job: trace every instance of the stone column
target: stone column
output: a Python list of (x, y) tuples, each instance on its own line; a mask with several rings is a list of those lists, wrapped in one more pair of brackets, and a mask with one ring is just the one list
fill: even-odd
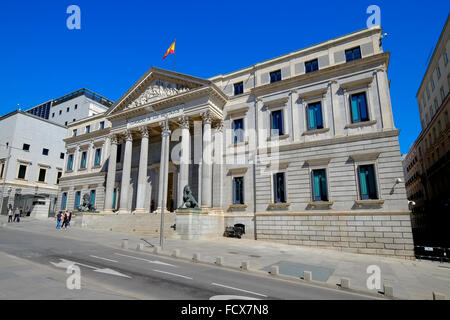
[(140, 158), (139, 167), (138, 183), (137, 190), (137, 195), (136, 208), (135, 213), (140, 214), (149, 213), (149, 205), (145, 203), (146, 195), (147, 178), (148, 162), (149, 133), (148, 127), (142, 127), (139, 129), (142, 137), (141, 142)]
[(113, 213), (113, 201), (114, 195), (115, 179), (116, 173), (117, 151), (118, 139), (116, 135), (112, 135), (109, 137), (110, 143), (110, 153), (108, 165), (107, 179), (106, 184), (105, 199), (105, 203), (104, 212), (108, 214), (109, 213)]
[(393, 118), (392, 108), (390, 96), (389, 86), (387, 76), (384, 69), (378, 69), (374, 72), (374, 76), (376, 79), (380, 109), (382, 120), (382, 124), (383, 130), (395, 130)]
[(170, 136), (171, 132), (168, 125), (168, 122), (163, 121), (160, 124), (162, 131), (161, 136), (162, 134), (161, 151), (161, 156), (159, 172), (159, 180), (158, 201), (158, 205), (157, 212), (161, 214), (161, 209), (164, 207), (166, 211), (167, 194), (169, 163), (169, 148)]
[(344, 128), (346, 124), (346, 114), (344, 109), (340, 107), (339, 102), (339, 97), (338, 95), (339, 87), (338, 81), (334, 80), (328, 83), (331, 97), (331, 101), (333, 114), (332, 113), (334, 124), (334, 134), (336, 137), (343, 136), (344, 132)]
[(181, 145), (181, 152), (179, 172), (178, 193), (178, 197), (177, 206), (180, 207), (183, 203), (183, 192), (184, 188), (189, 182), (189, 177), (190, 155), (190, 139), (189, 122), (189, 118), (185, 116), (180, 117), (179, 121), (181, 129), (181, 138), (182, 136)]
[(223, 136), (224, 124), (222, 119), (217, 124), (215, 132), (214, 147), (214, 155), (213, 174), (214, 178), (213, 183), (213, 197), (212, 206), (215, 208), (221, 208), (222, 206), (223, 175), (224, 162), (223, 153)]
[(201, 199), (201, 207), (206, 210), (211, 207), (212, 183), (212, 144), (211, 125), (212, 117), (211, 112), (207, 111), (201, 114), (203, 121), (203, 145), (202, 152), (203, 150), (202, 170)]
[(125, 141), (126, 139), (125, 147), (123, 165), (122, 172), (122, 176), (120, 196), (120, 205), (119, 214), (126, 214), (130, 213), (128, 208), (129, 200), (129, 194), (128, 196), (129, 191), (131, 175), (132, 146), (132, 142), (133, 140), (131, 131), (127, 131)]

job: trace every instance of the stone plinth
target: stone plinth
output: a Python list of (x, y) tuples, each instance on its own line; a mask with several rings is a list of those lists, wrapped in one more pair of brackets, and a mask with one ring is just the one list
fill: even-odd
[(224, 230), (224, 219), (223, 215), (211, 214), (206, 213), (200, 210), (184, 209), (178, 209), (176, 212), (176, 232), (181, 239), (187, 240), (210, 239), (222, 237)]

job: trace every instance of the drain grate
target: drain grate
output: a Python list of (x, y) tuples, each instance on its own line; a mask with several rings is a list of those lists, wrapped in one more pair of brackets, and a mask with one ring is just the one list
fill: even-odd
[(266, 271), (270, 271), (271, 266), (278, 266), (280, 274), (297, 277), (298, 278), (303, 276), (304, 271), (308, 271), (312, 272), (312, 280), (326, 282), (334, 271), (334, 269), (326, 268), (318, 266), (301, 264), (289, 261), (279, 261), (279, 262), (265, 267), (260, 270)]

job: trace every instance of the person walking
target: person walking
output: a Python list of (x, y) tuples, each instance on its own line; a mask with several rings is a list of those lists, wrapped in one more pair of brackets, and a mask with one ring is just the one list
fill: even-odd
[(18, 207), (16, 207), (14, 211), (14, 218), (13, 222), (20, 222), (20, 211)]
[(14, 222), (13, 221), (13, 210), (11, 205), (9, 205), (8, 214), (8, 223)]
[(57, 223), (56, 229), (60, 229), (61, 227), (61, 221), (62, 215), (61, 211), (59, 211), (56, 217)]
[(70, 227), (70, 224), (72, 216), (72, 211), (70, 211), (69, 214), (68, 219), (66, 225), (68, 227)]
[(61, 229), (62, 228), (67, 229), (68, 219), (67, 211), (65, 211), (63, 217), (63, 221)]

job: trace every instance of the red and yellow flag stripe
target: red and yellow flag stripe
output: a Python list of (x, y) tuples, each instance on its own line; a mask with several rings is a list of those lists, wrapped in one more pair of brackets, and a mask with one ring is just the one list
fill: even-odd
[(167, 55), (171, 53), (175, 53), (175, 45), (176, 41), (174, 41), (167, 51), (163, 57), (163, 61), (167, 56)]

